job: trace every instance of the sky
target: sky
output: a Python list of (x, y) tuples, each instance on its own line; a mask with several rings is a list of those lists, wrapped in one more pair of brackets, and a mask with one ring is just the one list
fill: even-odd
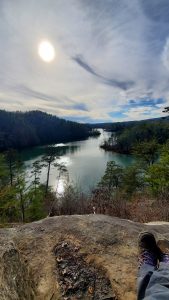
[[(0, 109), (25, 111), (32, 110), (39, 110), (71, 120), (82, 122), (111, 122), (146, 119), (163, 116), (162, 109), (169, 104), (169, 0), (28, 0), (0, 0)], [(42, 41), (49, 41), (55, 50), (55, 58), (50, 62), (46, 62), (41, 59), (38, 53), (38, 47)]]

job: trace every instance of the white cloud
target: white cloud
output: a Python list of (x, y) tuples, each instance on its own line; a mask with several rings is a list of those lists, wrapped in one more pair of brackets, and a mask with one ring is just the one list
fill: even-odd
[[(122, 106), (126, 105), (130, 99), (143, 99), (147, 97), (156, 98), (164, 98), (169, 104), (169, 89), (168, 85), (169, 75), (169, 34), (167, 30), (169, 23), (166, 16), (169, 15), (169, 2), (163, 0), (161, 6), (150, 0), (148, 5), (145, 0), (125, 0), (111, 1), (95, 0), (91, 1), (87, 0), (46, 0), (36, 1), (17, 0), (19, 1), (2, 0), (0, 4), (0, 88), (1, 92), (0, 99), (1, 108), (13, 110), (39, 109), (65, 117), (78, 117), (95, 120), (111, 120), (109, 113), (122, 110)], [(135, 109), (128, 107), (128, 111), (124, 115), (124, 119), (138, 119), (157, 116), (161, 116), (162, 104), (155, 107), (157, 108), (142, 107)], [(52, 63), (47, 64), (38, 57), (38, 44), (43, 39), (49, 39), (55, 48), (56, 58)], [(86, 67), (81, 66), (72, 58), (81, 55), (84, 59)], [(70, 107), (72, 103), (77, 104), (83, 104), (87, 107), (86, 111)], [(23, 93), (22, 85), (32, 92)], [(156, 17), (157, 11), (159, 18)]]
[(164, 47), (164, 49), (162, 53), (162, 60), (164, 65), (168, 70), (169, 72), (169, 38), (167, 38), (166, 43)]

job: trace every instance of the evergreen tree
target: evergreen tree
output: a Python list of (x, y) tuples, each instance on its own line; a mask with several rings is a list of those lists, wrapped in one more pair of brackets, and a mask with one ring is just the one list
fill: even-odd
[(66, 171), (65, 165), (58, 163), (59, 156), (57, 154), (57, 148), (53, 146), (49, 146), (51, 147), (47, 147), (45, 152), (46, 152), (44, 156), (42, 158), (42, 163), (47, 169), (47, 174), (45, 190), (45, 196), (47, 195), (48, 191), (49, 184), (50, 172), (52, 166), (59, 170), (59, 175), (60, 177), (61, 173)]
[(109, 161), (107, 164), (106, 168), (105, 173), (101, 179), (100, 183), (99, 184), (100, 187), (106, 187), (108, 190), (110, 192), (117, 188), (121, 185), (123, 174), (123, 168), (118, 165), (113, 161)]
[(15, 186), (16, 192), (17, 205), (20, 209), (21, 214), (21, 218), (22, 222), (25, 222), (25, 211), (27, 199), (27, 193), (26, 177), (25, 170), (23, 164), (24, 163), (20, 160), (18, 160), (16, 164), (16, 182)]
[(38, 188), (40, 184), (40, 178), (41, 170), (43, 166), (41, 162), (41, 161), (38, 160), (36, 161), (32, 164), (31, 177), (33, 177), (32, 183), (34, 187), (34, 190), (36, 196), (37, 187)]
[(13, 186), (15, 174), (16, 164), (16, 162), (18, 158), (17, 155), (18, 157), (17, 151), (13, 149), (10, 149), (5, 152), (5, 156), (7, 164), (9, 171), (10, 181), (10, 185)]
[(133, 147), (133, 154), (137, 157), (142, 160), (149, 165), (153, 164), (157, 159), (158, 157), (159, 151), (159, 147), (158, 143), (154, 140), (152, 140), (148, 142), (141, 142), (137, 144)]
[(127, 198), (130, 199), (133, 194), (144, 187), (144, 172), (139, 164), (134, 164), (125, 168), (124, 169), (122, 181), (121, 188), (124, 191)]

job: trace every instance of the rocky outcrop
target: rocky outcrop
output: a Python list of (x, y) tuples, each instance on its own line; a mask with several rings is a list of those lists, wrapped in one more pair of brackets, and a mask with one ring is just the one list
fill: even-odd
[(40, 300), (71, 299), (115, 299), (136, 299), (137, 256), (137, 238), (140, 231), (149, 230), (155, 234), (157, 238), (165, 237), (169, 238), (169, 224), (157, 225), (151, 225), (136, 223), (131, 221), (100, 215), (84, 215), (82, 216), (62, 216), (49, 218), (15, 228), (5, 229), (0, 229), (0, 299), (6, 300), (11, 299), (23, 300), (30, 299)]

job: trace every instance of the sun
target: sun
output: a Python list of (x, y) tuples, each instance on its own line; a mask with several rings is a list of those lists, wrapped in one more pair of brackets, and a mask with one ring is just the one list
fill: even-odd
[(45, 41), (45, 40), (41, 42), (38, 47), (38, 53), (41, 59), (46, 62), (50, 62), (53, 61), (53, 60), (55, 56), (55, 50), (52, 44), (48, 41)]

